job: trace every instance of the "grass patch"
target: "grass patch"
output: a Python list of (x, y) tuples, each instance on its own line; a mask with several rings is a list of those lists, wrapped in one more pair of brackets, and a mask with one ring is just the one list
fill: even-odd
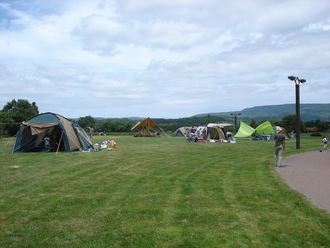
[[(91, 153), (32, 153), (10, 154), (12, 142), (0, 151), (0, 247), (7, 247), (256, 247), (330, 247), (330, 219), (328, 214), (314, 206), (302, 195), (289, 188), (275, 172), (273, 166), (273, 142), (250, 141), (246, 139), (239, 139), (238, 144), (210, 143), (186, 143), (183, 138), (136, 138), (129, 136), (118, 136), (114, 137), (117, 144), (117, 150)], [(318, 137), (303, 137), (301, 141), (301, 149), (296, 151), (294, 140), (287, 142), (286, 155), (317, 149), (321, 145)], [(104, 137), (94, 137), (94, 142), (101, 142)]]

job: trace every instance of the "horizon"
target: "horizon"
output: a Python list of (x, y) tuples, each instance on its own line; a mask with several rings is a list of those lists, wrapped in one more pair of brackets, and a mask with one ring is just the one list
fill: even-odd
[(117, 119), (123, 116), (156, 116), (160, 118), (179, 118), (205, 112), (226, 112), (263, 105), (284, 104), (295, 100), (295, 83), (287, 78), (293, 76), (307, 80), (300, 87), (300, 102), (328, 102), (330, 71), (330, 39), (330, 1), (319, 0), (316, 5), (314, 0), (263, 1), (185, 0), (122, 1), (118, 0), (69, 0), (65, 1), (15, 0), (1, 0), (0, 45), (0, 106), (14, 99), (26, 99), (39, 105), (41, 112), (55, 112), (65, 116), (112, 116)]
[[(255, 106), (242, 109), (243, 110), (230, 111), (210, 112), (195, 114), (191, 116), (189, 116), (173, 118), (155, 117), (147, 116), (137, 117), (139, 116), (120, 117), (110, 117), (94, 116), (88, 115), (86, 116), (90, 116), (96, 119), (100, 118), (101, 119), (144, 119), (149, 117), (155, 119), (175, 119), (188, 118), (195, 117), (201, 115), (216, 114), (220, 114), (225, 113), (230, 114), (231, 112), (235, 113), (244, 111), (244, 110), (256, 108), (261, 107), (283, 106), (288, 105), (294, 105), (295, 107), (295, 103), (289, 103), (285, 104), (275, 104)], [(303, 105), (330, 105), (330, 103), (300, 103), (300, 107)], [(78, 119), (82, 117), (87, 117), (85, 116), (81, 116), (79, 117), (67, 117), (70, 119)], [(329, 116), (330, 118), (330, 114), (329, 112)]]

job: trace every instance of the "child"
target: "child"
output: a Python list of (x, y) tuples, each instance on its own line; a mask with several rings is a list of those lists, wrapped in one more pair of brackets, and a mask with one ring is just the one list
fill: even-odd
[(323, 150), (324, 152), (328, 152), (328, 147), (327, 149), (328, 142), (325, 136), (323, 136)]

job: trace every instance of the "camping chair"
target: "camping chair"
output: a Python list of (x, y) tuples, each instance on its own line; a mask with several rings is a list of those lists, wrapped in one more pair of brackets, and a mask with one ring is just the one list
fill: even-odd
[(198, 138), (196, 134), (192, 133), (185, 135), (185, 138), (187, 142), (198, 142)]

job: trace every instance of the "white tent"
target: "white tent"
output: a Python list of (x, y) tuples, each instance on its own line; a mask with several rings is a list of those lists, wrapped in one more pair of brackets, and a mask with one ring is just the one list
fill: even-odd
[(196, 133), (199, 138), (203, 137), (205, 139), (217, 139), (215, 140), (223, 139), (227, 139), (227, 136), (225, 131), (224, 128), (228, 126), (232, 126), (232, 124), (224, 123), (217, 124), (215, 123), (208, 123), (210, 124), (205, 124), (198, 127), (196, 131)]

